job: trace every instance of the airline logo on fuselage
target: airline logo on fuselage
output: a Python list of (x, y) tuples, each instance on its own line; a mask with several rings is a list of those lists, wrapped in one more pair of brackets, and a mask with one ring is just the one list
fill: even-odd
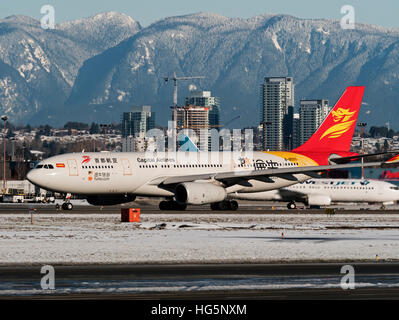
[(82, 156), (83, 159), (81, 163), (84, 164), (89, 163), (91, 159), (90, 156)]
[(321, 136), (320, 139), (321, 141), (324, 137), (329, 138), (336, 138), (340, 137), (350, 129), (352, 125), (356, 120), (357, 119), (352, 119), (355, 115), (356, 111), (350, 111), (350, 108), (338, 108), (337, 111), (332, 110), (334, 111), (331, 112), (333, 121), (336, 123), (325, 131)]

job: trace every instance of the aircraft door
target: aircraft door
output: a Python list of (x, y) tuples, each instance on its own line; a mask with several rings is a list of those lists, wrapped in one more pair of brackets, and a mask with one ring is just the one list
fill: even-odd
[(78, 176), (78, 170), (77, 163), (75, 159), (69, 159), (68, 161), (67, 159), (67, 163), (69, 170), (69, 176)]
[(129, 159), (121, 159), (123, 170), (123, 175), (132, 175), (132, 169)]

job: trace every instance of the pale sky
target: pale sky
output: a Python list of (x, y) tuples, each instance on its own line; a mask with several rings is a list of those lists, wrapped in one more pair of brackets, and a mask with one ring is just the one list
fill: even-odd
[(156, 21), (171, 16), (181, 15), (199, 12), (210, 12), (230, 17), (248, 18), (257, 15), (274, 13), (289, 14), (301, 18), (323, 18), (340, 20), (343, 15), (340, 11), (343, 5), (352, 5), (355, 10), (355, 22), (374, 24), (390, 27), (399, 27), (399, 0), (393, 0), (323, 0), (243, 0), (135, 0), (0, 0), (0, 18), (18, 14), (28, 15), (37, 19), (41, 18), (40, 10), (43, 5), (52, 5), (55, 9), (56, 23), (91, 16), (101, 12), (114, 11), (127, 14), (143, 26), (147, 26)]

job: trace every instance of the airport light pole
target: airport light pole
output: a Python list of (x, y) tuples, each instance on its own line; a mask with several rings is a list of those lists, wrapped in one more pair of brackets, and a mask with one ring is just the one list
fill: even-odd
[(6, 122), (8, 118), (6, 115), (4, 115), (0, 118), (4, 121), (3, 140), (3, 188), (2, 193), (5, 194), (6, 192)]
[[(361, 154), (363, 155), (364, 153), (364, 128), (366, 127), (367, 123), (363, 122), (359, 122), (357, 126), (361, 128), (361, 145), (362, 143), (361, 150)], [(364, 179), (364, 172), (363, 161), (363, 157), (361, 159), (362, 166), (361, 169), (361, 179)]]

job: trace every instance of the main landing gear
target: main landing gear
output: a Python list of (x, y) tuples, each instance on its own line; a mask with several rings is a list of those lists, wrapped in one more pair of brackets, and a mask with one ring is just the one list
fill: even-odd
[(236, 211), (238, 208), (238, 202), (234, 200), (226, 200), (220, 202), (212, 203), (210, 206), (212, 210), (227, 210)]
[(177, 202), (173, 200), (168, 200), (170, 201), (161, 201), (159, 205), (159, 209), (162, 210), (175, 210), (182, 211), (186, 210), (187, 205), (185, 204), (180, 204)]

